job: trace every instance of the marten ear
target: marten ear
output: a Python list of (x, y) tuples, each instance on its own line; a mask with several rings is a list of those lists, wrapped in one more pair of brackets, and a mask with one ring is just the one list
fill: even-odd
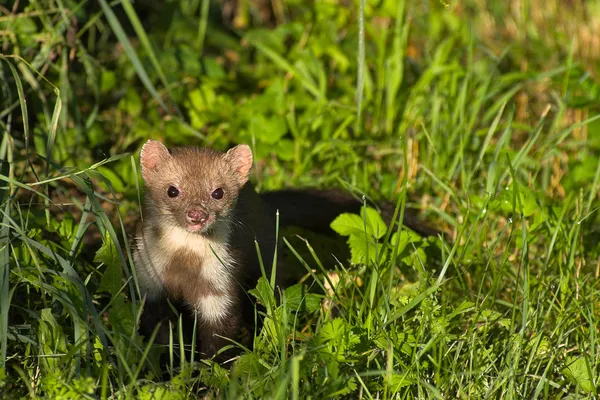
[(248, 180), (248, 176), (253, 163), (253, 159), (252, 152), (249, 146), (244, 144), (240, 144), (228, 150), (225, 156), (226, 161), (230, 164), (237, 175), (238, 182), (241, 186), (245, 184)]
[(154, 140), (148, 140), (143, 146), (140, 153), (140, 161), (142, 172), (142, 176), (145, 180), (147, 177), (149, 172), (156, 169), (170, 157), (169, 151), (163, 144), (158, 141)]

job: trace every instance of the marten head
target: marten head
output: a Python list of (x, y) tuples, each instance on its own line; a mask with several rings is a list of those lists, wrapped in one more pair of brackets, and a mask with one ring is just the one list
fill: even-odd
[(142, 148), (140, 156), (142, 176), (144, 180), (147, 193), (162, 221), (169, 224), (175, 224), (191, 233), (209, 234), (221, 223), (229, 223), (231, 211), (235, 206), (240, 190), (248, 180), (248, 176), (252, 165), (252, 153), (248, 145), (237, 145), (225, 153), (209, 149), (190, 147), (168, 149), (160, 142), (149, 139)]

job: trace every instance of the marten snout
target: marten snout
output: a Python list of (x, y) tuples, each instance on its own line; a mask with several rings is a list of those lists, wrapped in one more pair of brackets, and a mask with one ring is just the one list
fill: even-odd
[(208, 219), (208, 217), (207, 213), (200, 209), (194, 208), (189, 210), (188, 209), (187, 216), (188, 222), (192, 224), (204, 224)]

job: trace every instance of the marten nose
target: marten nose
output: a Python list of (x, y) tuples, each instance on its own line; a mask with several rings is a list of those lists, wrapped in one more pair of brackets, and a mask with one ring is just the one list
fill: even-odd
[(187, 212), (188, 221), (193, 224), (204, 223), (208, 218), (207, 214), (203, 211), (199, 209), (192, 209)]

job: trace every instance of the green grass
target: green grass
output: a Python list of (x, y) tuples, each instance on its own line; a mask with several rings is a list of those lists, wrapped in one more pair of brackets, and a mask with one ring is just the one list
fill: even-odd
[[(232, 13), (230, 0), (207, 3), (201, 0), (135, 1), (20, 0), (13, 9), (0, 6), (0, 210), (0, 398), (178, 398), (204, 395), (233, 398), (509, 398), (598, 398), (600, 390), (600, 257), (600, 200), (600, 1), (516, 0), (508, 2), (462, 1), (254, 1), (240, 0)], [(445, 232), (438, 238), (422, 239), (407, 232), (387, 234), (374, 214), (366, 221), (345, 215), (336, 228), (348, 241), (350, 257), (337, 261), (319, 256), (326, 241), (309, 236), (306, 243), (287, 231), (281, 240), (288, 260), (307, 274), (302, 282), (286, 291), (278, 308), (266, 280), (251, 292), (268, 308), (264, 329), (255, 333), (254, 347), (224, 369), (210, 361), (178, 363), (172, 353), (165, 382), (157, 366), (160, 351), (135, 334), (140, 302), (128, 241), (140, 214), (139, 147), (150, 137), (172, 145), (193, 144), (224, 149), (235, 143), (250, 143), (257, 159), (252, 178), (260, 190), (292, 186), (344, 187), (377, 199), (420, 208), (422, 218)]]

